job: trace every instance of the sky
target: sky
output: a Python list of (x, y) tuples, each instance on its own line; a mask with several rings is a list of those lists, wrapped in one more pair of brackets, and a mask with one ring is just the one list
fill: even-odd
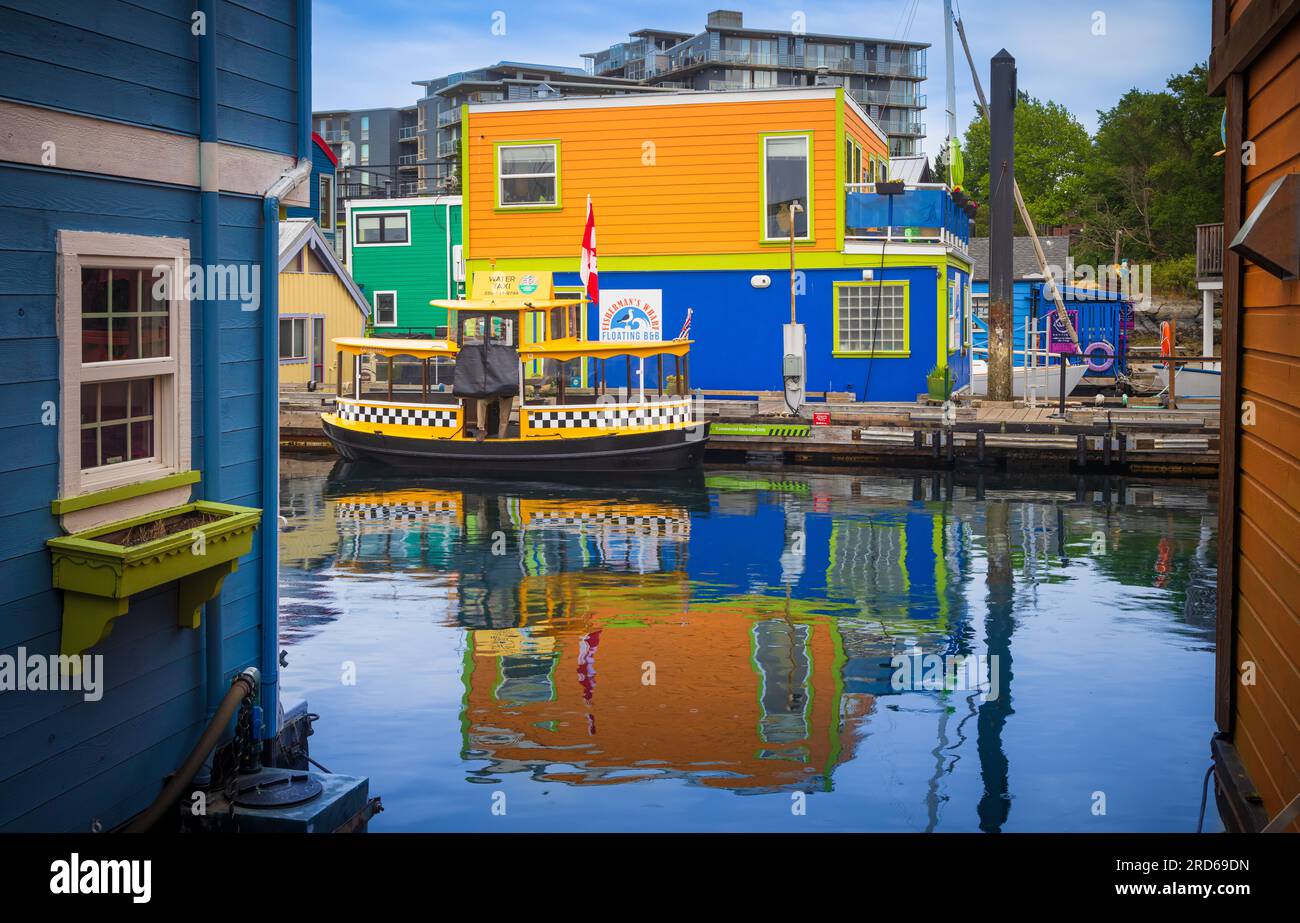
[[(394, 107), (412, 104), (422, 91), (411, 82), (507, 60), (581, 67), (581, 55), (627, 39), (628, 31), (650, 27), (695, 33), (703, 30), (708, 10), (720, 7), (743, 11), (745, 26), (790, 29), (796, 14), (803, 14), (808, 32), (929, 41), (927, 78), (920, 90), (928, 96), (926, 151), (933, 157), (946, 134), (946, 105), (943, 0), (848, 0), (769, 2), (589, 0), (313, 0), (313, 108), (317, 110)], [(989, 59), (1004, 47), (1017, 58), (1019, 87), (1030, 95), (1064, 104), (1090, 133), (1095, 132), (1098, 110), (1109, 108), (1129, 89), (1160, 90), (1167, 78), (1209, 58), (1211, 3), (1201, 0), (955, 0), (987, 91)], [(975, 96), (969, 68), (955, 41), (958, 130), (962, 133), (975, 112)]]

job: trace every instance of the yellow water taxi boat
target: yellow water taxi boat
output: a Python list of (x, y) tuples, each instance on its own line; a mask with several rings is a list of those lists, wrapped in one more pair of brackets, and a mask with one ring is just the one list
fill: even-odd
[[(586, 472), (668, 471), (699, 465), (708, 439), (708, 425), (697, 418), (688, 386), (690, 340), (594, 342), (581, 338), (582, 301), (489, 293), (484, 297), (430, 303), (448, 310), (447, 340), (344, 337), (334, 340), (341, 361), (344, 354), (359, 356), (351, 397), (340, 397), (333, 412), (322, 414), (324, 432), (343, 459), (383, 463), (433, 474), (483, 476)], [(641, 387), (608, 390), (605, 372), (608, 361), (620, 359), (639, 368)], [(590, 361), (591, 387), (571, 390), (565, 363)], [(407, 384), (395, 386), (394, 359), (419, 364), (418, 388), (409, 374)], [(653, 391), (645, 388), (647, 359), (658, 369)], [(524, 372), (529, 367), (558, 370), (530, 381)], [(541, 331), (545, 338), (523, 343), (525, 331)], [(440, 379), (449, 364), (453, 372), (450, 390)], [(665, 379), (665, 359), (672, 359), (674, 375)], [(368, 383), (362, 367), (376, 369)]]

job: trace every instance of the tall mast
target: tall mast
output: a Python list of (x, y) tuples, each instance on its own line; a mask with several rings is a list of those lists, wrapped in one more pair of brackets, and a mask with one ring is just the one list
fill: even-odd
[(955, 77), (955, 65), (953, 31), (954, 18), (951, 0), (944, 0), (946, 80), (946, 107), (949, 159), (951, 159), (952, 144), (957, 134)]

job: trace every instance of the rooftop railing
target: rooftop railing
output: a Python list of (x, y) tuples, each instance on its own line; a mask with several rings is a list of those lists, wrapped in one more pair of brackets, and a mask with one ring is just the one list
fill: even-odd
[(926, 184), (908, 185), (900, 195), (877, 194), (875, 183), (846, 184), (845, 240), (882, 241), (905, 243), (940, 243), (965, 251), (969, 247), (970, 219), (964, 209), (957, 204), (945, 184)]

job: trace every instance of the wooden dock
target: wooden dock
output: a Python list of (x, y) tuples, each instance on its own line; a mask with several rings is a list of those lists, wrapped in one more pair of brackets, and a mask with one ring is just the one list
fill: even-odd
[[(1064, 419), (1053, 407), (982, 403), (945, 408), (921, 403), (857, 403), (842, 399), (808, 404), (801, 418), (775, 413), (778, 400), (759, 395), (757, 400), (726, 396), (701, 399), (701, 413), (712, 425), (709, 456), (718, 460), (827, 466), (887, 465), (893, 467), (956, 468), (974, 466), (1027, 471), (1047, 465), (1056, 471), (1216, 476), (1219, 462), (1219, 418), (1217, 406), (1170, 410), (1154, 406), (1100, 406), (1079, 402), (1068, 404)], [(318, 416), (333, 405), (332, 394), (283, 393), (280, 417), (281, 449), (290, 453), (332, 453)]]

